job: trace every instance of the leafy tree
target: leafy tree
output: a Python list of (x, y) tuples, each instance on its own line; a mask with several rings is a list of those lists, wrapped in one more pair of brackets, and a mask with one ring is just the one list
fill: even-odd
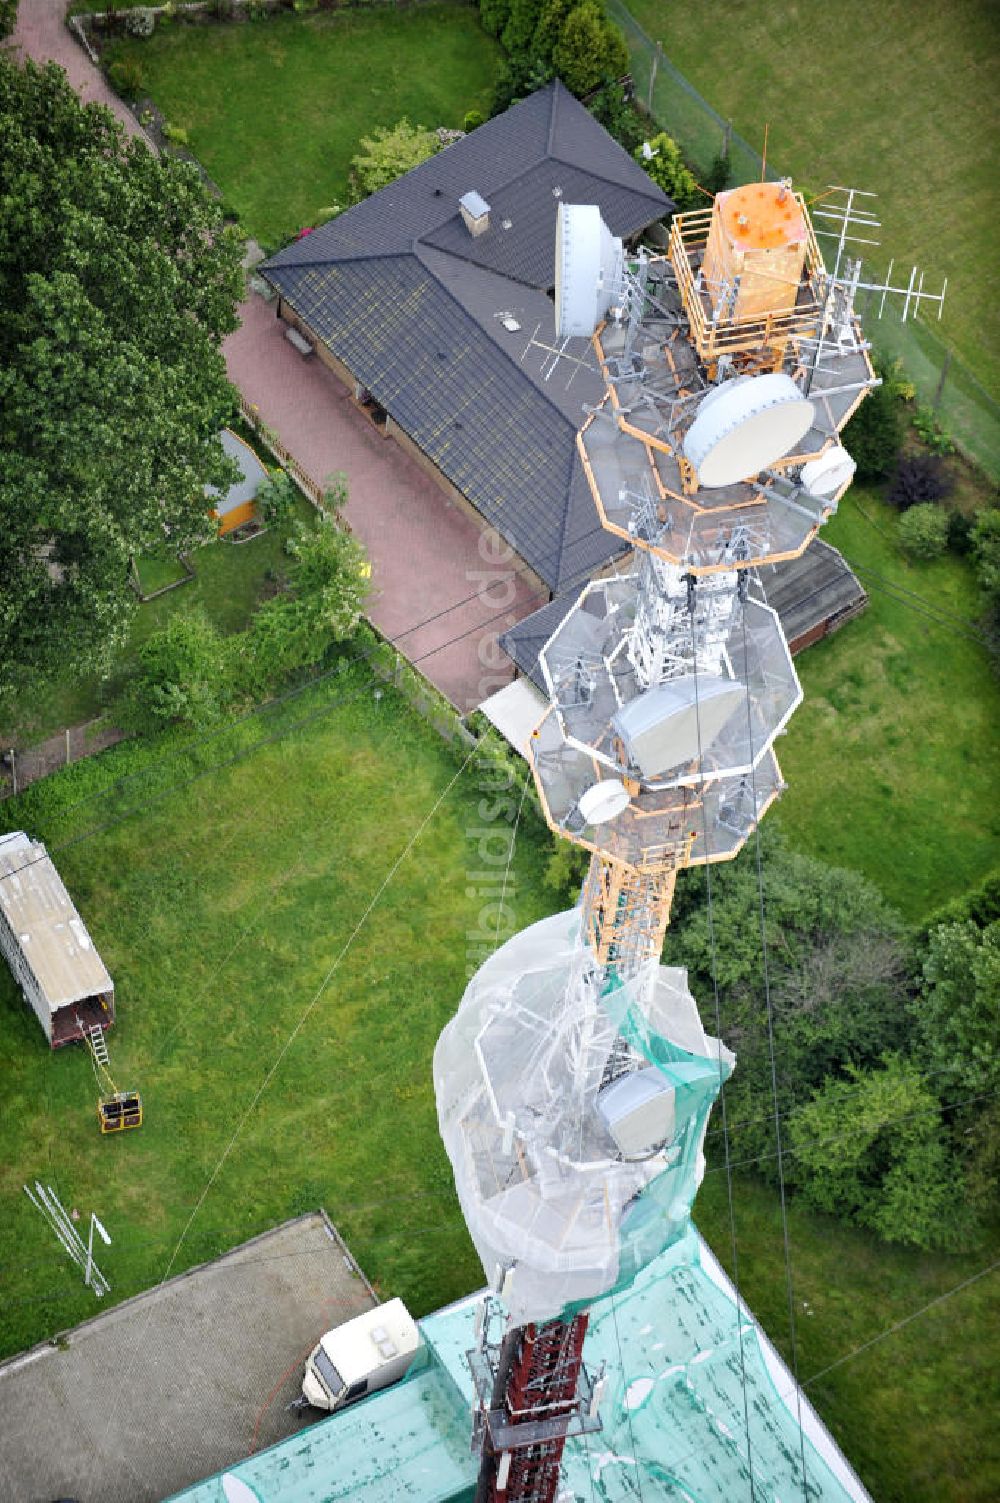
[(217, 437), (234, 404), (220, 349), (221, 338), (237, 326), (236, 305), (242, 290), (241, 247), (192, 166), (154, 156), (142, 142), (129, 143), (108, 109), (81, 104), (58, 67), (19, 66), (0, 54), (0, 429), (0, 693), (10, 693), (72, 663), (80, 673), (106, 666), (125, 633), (135, 599), (127, 583), (130, 557), (169, 542), (177, 552), (213, 535), (203, 486), (226, 490), (239, 474)]
[(649, 139), (648, 145), (652, 155), (647, 157), (641, 145), (633, 152), (634, 157), (658, 186), (673, 200), (679, 210), (684, 210), (696, 207), (705, 200), (692, 173), (685, 163), (679, 147), (675, 141), (663, 131)]
[(625, 72), (628, 66), (628, 51), (624, 36), (620, 29), (608, 20), (596, 0), (585, 0), (568, 14), (552, 53), (553, 66), (567, 87), (578, 97), (585, 95), (600, 85), (603, 80), (617, 77)]
[(882, 1238), (929, 1248), (955, 1248), (967, 1232), (963, 1217), (956, 1212), (953, 1165), (942, 1132), (938, 1102), (916, 1066), (890, 1054), (874, 1069), (848, 1068), (846, 1079), (828, 1079), (810, 1101), (796, 1110), (789, 1123), (789, 1167), (803, 1198), (816, 1208), (870, 1228)]
[(511, 0), (480, 0), (480, 16), (481, 24), (488, 33), (496, 37), (500, 37), (506, 26), (509, 19), (511, 8)]
[(351, 179), (356, 201), (360, 200), (386, 186), (437, 152), (440, 143), (433, 131), (420, 126), (414, 126), (404, 117), (393, 127), (376, 127), (371, 136), (361, 138), (358, 151), (351, 159)]
[(552, 63), (554, 49), (559, 39), (567, 18), (572, 10), (581, 3), (581, 0), (541, 0), (537, 22), (530, 50), (533, 56), (548, 64)]
[(922, 1043), (922, 1052), (946, 1099), (991, 1092), (1000, 1088), (1000, 1050), (997, 1043), (1000, 1026), (1000, 921), (996, 920), (982, 927), (972, 921), (944, 924), (930, 931), (918, 998), (914, 1005)]
[(875, 360), (876, 371), (882, 378), (882, 385), (871, 390), (843, 431), (843, 442), (856, 462), (858, 479), (862, 481), (880, 480), (889, 474), (895, 463), (901, 446), (903, 433), (902, 410), (893, 367)]
[(948, 540), (948, 514), (933, 502), (926, 502), (909, 507), (900, 518), (897, 525), (897, 537), (904, 551), (917, 559), (930, 560), (939, 557), (946, 551)]
[[(768, 948), (768, 987), (776, 1048), (779, 1107), (783, 1113), (808, 1100), (830, 1074), (878, 1063), (887, 1045), (904, 1049), (914, 1029), (907, 989), (908, 957), (901, 920), (866, 879), (787, 850), (776, 832), (765, 827), (762, 836), (765, 926)], [(718, 982), (723, 1036), (738, 1055), (738, 1067), (726, 1088), (735, 1158), (753, 1162), (764, 1177), (773, 1177), (776, 1166), (768, 1011), (762, 956), (756, 852), (752, 845), (735, 862), (711, 868), (712, 906), (710, 918), (703, 871), (687, 873), (679, 884), (665, 946), (666, 963), (686, 966), (707, 1027), (715, 1032), (714, 985)]]
[(16, 22), (17, 16), (18, 0), (0, 0), (0, 41), (12, 35)]
[(503, 30), (501, 38), (504, 48), (510, 53), (533, 53), (532, 42), (539, 18), (541, 0), (511, 0), (509, 15)]
[(324, 516), (310, 529), (299, 523), (286, 548), (298, 562), (290, 592), (266, 601), (254, 616), (250, 633), (252, 653), (259, 671), (269, 679), (319, 663), (332, 644), (347, 639), (356, 628), (369, 590), (369, 567), (362, 547), (348, 534)]
[(153, 733), (173, 725), (185, 725), (199, 730), (217, 721), (233, 696), (227, 674), (223, 640), (203, 610), (197, 609), (187, 613), (179, 612), (169, 617), (165, 626), (150, 636), (139, 650), (137, 671), (119, 711), (129, 728)]

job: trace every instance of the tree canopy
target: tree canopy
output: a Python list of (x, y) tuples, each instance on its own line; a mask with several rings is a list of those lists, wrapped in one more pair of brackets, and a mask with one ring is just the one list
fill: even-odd
[(219, 343), (237, 325), (236, 306), (241, 290), (241, 246), (191, 165), (154, 155), (142, 141), (130, 142), (108, 109), (81, 103), (57, 66), (18, 65), (0, 54), (0, 460), (0, 696), (70, 663), (84, 671), (104, 666), (125, 633), (133, 599), (127, 582), (130, 557), (165, 541), (182, 550), (212, 535), (203, 487), (226, 487), (237, 477), (216, 436), (234, 404)]

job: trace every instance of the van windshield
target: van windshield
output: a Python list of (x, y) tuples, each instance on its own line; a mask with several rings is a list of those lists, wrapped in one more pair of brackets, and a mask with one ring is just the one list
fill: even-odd
[(314, 1359), (316, 1371), (333, 1398), (339, 1398), (345, 1386), (343, 1379), (327, 1355), (321, 1344)]

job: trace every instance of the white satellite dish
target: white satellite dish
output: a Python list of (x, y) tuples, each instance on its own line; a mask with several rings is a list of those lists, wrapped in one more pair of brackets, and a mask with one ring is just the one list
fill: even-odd
[(614, 237), (603, 220), (598, 206), (560, 203), (557, 212), (555, 259), (555, 318), (557, 338), (590, 337), (607, 312), (622, 281), (624, 266), (623, 241)]
[(587, 824), (598, 825), (608, 822), (623, 812), (630, 802), (630, 797), (622, 782), (617, 779), (604, 779), (588, 787), (578, 801), (578, 810)]
[(231, 1473), (224, 1473), (221, 1479), (223, 1491), (227, 1503), (261, 1503), (258, 1494), (246, 1483)]
[(756, 376), (739, 377), (714, 388), (700, 403), (695, 418), (683, 442), (684, 454), (694, 467), (700, 484), (707, 488), (726, 486), (755, 475), (791, 451), (812, 426), (815, 404), (804, 398), (792, 379), (783, 373), (773, 373)]
[(817, 458), (804, 465), (801, 472), (801, 483), (810, 496), (820, 499), (836, 494), (853, 479), (856, 468), (856, 463), (846, 449), (838, 443)]

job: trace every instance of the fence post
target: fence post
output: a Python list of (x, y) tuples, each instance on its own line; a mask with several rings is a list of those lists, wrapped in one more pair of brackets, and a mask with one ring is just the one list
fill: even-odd
[(17, 783), (16, 762), (16, 757), (15, 748), (12, 746), (9, 753), (10, 757), (12, 781), (13, 796), (16, 796), (18, 791)]
[(65, 732), (66, 760), (66, 765), (69, 765), (71, 759), (70, 748), (70, 728), (66, 727)]
[(935, 413), (939, 410), (947, 377), (952, 359), (951, 349), (946, 349), (938, 382), (932, 404), (932, 408)]
[(723, 133), (722, 152), (722, 156), (727, 159), (730, 157), (732, 132), (733, 130), (733, 122), (730, 117), (725, 124)]
[(653, 92), (660, 60), (663, 55), (663, 51), (661, 42), (657, 41), (651, 64), (651, 71), (648, 92), (647, 107), (647, 111), (651, 116), (653, 112)]

